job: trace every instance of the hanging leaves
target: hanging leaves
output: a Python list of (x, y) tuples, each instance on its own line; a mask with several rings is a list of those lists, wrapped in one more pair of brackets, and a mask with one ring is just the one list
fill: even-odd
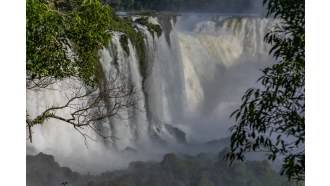
[(267, 152), (268, 159), (273, 161), (279, 156), (284, 157), (282, 169), (281, 173), (287, 175), (289, 179), (304, 180), (305, 166), (304, 162), (305, 154), (304, 146), (305, 138), (305, 44), (305, 20), (304, 15), (305, 13), (304, 0), (293, 1), (293, 0), (280, 1), (276, 0), (264, 0), (264, 5), (268, 8), (268, 12), (267, 16), (272, 16), (281, 20), (281, 24), (275, 26), (275, 28), (266, 35), (264, 41), (272, 45), (270, 52), (278, 61), (278, 63), (261, 71), (264, 73), (258, 80), (263, 86), (263, 88), (257, 89), (248, 89), (242, 99), (242, 104), (239, 109), (235, 110), (230, 117), (234, 116), (237, 124), (229, 129), (232, 133), (231, 140), (231, 152), (226, 156), (231, 162), (235, 160), (243, 160), (245, 152), (256, 151), (262, 151)]
[(107, 31), (111, 24), (113, 11), (109, 6), (103, 5), (97, 0), (84, 1), (80, 0), (72, 2), (67, 0), (67, 3), (62, 2), (61, 6), (55, 1), (27, 0), (27, 8), (26, 17), (27, 21), (26, 28), (27, 41), (26, 39), (27, 57), (26, 67), (28, 79), (40, 79), (44, 77), (52, 77), (58, 79), (62, 79), (68, 77), (75, 77), (79, 78), (89, 85), (94, 86), (98, 80), (95, 74), (95, 67), (98, 60), (97, 50), (107, 45), (112, 35)]

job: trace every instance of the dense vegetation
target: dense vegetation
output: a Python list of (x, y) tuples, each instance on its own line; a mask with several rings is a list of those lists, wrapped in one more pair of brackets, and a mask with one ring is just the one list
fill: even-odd
[(102, 0), (108, 3), (117, 10), (126, 10), (124, 11), (133, 10), (152, 10), (157, 11), (186, 12), (184, 11), (191, 12), (206, 12), (229, 13), (237, 13), (241, 12), (245, 13), (249, 13), (253, 12), (254, 7), (255, 3), (256, 5), (255, 0)]
[(265, 41), (273, 46), (270, 52), (279, 61), (274, 65), (263, 70), (263, 76), (258, 80), (262, 83), (262, 88), (250, 88), (242, 98), (243, 104), (231, 115), (236, 118), (237, 124), (231, 128), (232, 133), (231, 142), (231, 153), (226, 157), (232, 160), (245, 160), (245, 152), (254, 151), (258, 151), (267, 152), (270, 160), (278, 158), (283, 159), (283, 164), (281, 173), (287, 175), (289, 179), (305, 180), (305, 76), (305, 0), (288, 0), (284, 1), (270, 0), (265, 0), (269, 15), (275, 18), (280, 18), (281, 23), (265, 36)]
[(84, 175), (71, 171), (69, 168), (61, 167), (55, 162), (53, 157), (48, 155), (40, 154), (36, 156), (27, 156), (27, 167), (29, 171), (27, 173), (27, 186), (39, 186), (43, 185), (54, 186), (66, 181), (70, 184), (84, 186), (149, 186), (215, 186), (262, 186), (266, 185), (277, 186), (293, 186), (298, 184), (288, 181), (273, 170), (270, 165), (266, 160), (262, 161), (248, 161), (244, 163), (236, 162), (231, 168), (223, 159), (226, 149), (217, 155), (201, 153), (196, 156), (168, 154), (166, 154), (161, 162), (131, 162), (127, 170), (106, 172), (96, 176)]
[[(120, 41), (124, 50), (130, 55), (128, 47), (128, 38), (130, 40), (137, 53), (140, 65), (141, 74), (145, 77), (146, 69), (146, 58), (144, 42), (144, 37), (141, 32), (137, 29), (136, 24), (139, 23), (144, 25), (151, 31), (156, 33), (158, 37), (161, 35), (162, 31), (159, 25), (154, 25), (147, 22), (145, 18), (141, 19), (137, 22), (133, 22), (131, 19), (118, 17), (113, 9), (106, 4), (102, 4), (99, 0), (26, 0), (26, 80), (27, 90), (33, 92), (47, 90), (53, 83), (66, 79), (72, 79), (80, 81), (87, 91), (83, 92), (78, 88), (68, 100), (68, 102), (62, 105), (51, 105), (42, 112), (37, 117), (31, 117), (28, 109), (26, 116), (26, 126), (28, 130), (28, 138), (32, 143), (32, 128), (36, 125), (40, 125), (51, 119), (57, 119), (73, 126), (78, 130), (88, 126), (94, 130), (92, 125), (97, 122), (117, 114), (117, 109), (123, 109), (134, 105), (133, 91), (135, 87), (127, 86), (128, 82), (122, 84), (112, 81), (104, 81), (105, 74), (99, 61), (99, 50), (108, 46), (111, 41), (112, 35), (114, 31), (121, 32), (122, 34)], [(116, 103), (121, 103), (120, 107), (115, 107), (114, 110), (95, 116), (92, 111), (99, 106), (113, 98), (113, 94), (128, 99), (124, 101), (116, 100)], [(77, 108), (66, 118), (57, 114), (59, 110), (66, 108)], [(87, 99), (91, 97), (90, 103), (78, 106), (72, 102)], [(98, 90), (102, 83), (106, 85), (107, 89)]]
[[(52, 77), (56, 79), (62, 79), (68, 77), (76, 77), (84, 80), (87, 85), (94, 85), (97, 83), (96, 68), (98, 64), (98, 56), (97, 51), (109, 44), (111, 37), (111, 31), (118, 31), (124, 33), (132, 42), (138, 51), (138, 56), (141, 62), (145, 60), (143, 40), (142, 34), (135, 29), (132, 21), (128, 19), (123, 19), (117, 16), (112, 8), (106, 5), (101, 4), (98, 0), (80, 0), (76, 1), (70, 0), (66, 1), (48, 0), (27, 0), (27, 22), (26, 26), (27, 40), (27, 63), (26, 67), (28, 80), (32, 80), (41, 79), (45, 77)], [(150, 24), (146, 19), (139, 19), (138, 23), (145, 25), (151, 32), (156, 32), (158, 37), (162, 34), (162, 29), (157, 25)]]
[[(95, 74), (96, 68), (98, 61), (97, 50), (107, 45), (110, 41), (111, 35), (107, 30), (113, 21), (114, 11), (108, 6), (101, 5), (98, 1), (73, 1), (69, 3), (59, 3), (58, 1), (34, 0), (27, 0), (26, 25), (27, 65), (26, 63), (27, 79), (33, 81), (47, 77), (51, 77), (57, 79), (62, 79), (68, 77), (76, 77), (82, 79), (87, 85), (94, 85), (98, 80)], [(68, 50), (69, 47), (72, 51)]]

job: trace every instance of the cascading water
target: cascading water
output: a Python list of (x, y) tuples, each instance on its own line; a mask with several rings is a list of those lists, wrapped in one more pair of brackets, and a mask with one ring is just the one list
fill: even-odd
[(228, 117), (233, 106), (238, 105), (238, 101), (248, 87), (253, 85), (258, 76), (258, 69), (268, 64), (263, 62), (272, 60), (268, 57), (269, 46), (263, 42), (263, 37), (274, 22), (267, 19), (261, 18), (251, 18), (217, 17), (213, 18), (196, 16), (189, 16), (179, 18), (170, 35), (171, 46), (167, 45), (164, 35), (156, 42), (156, 53), (151, 74), (146, 81), (146, 91), (148, 95), (148, 101), (150, 116), (155, 123), (168, 123), (180, 128), (187, 134), (188, 141), (194, 141), (198, 142), (210, 140), (219, 136), (225, 136), (229, 126)]
[[(170, 20), (171, 30), (165, 30), (159, 39), (141, 25), (137, 25), (139, 31), (144, 34), (148, 61), (147, 74), (144, 81), (140, 73), (139, 64), (136, 51), (129, 39), (128, 42), (129, 55), (125, 52), (120, 43), (121, 33), (114, 33), (112, 42), (107, 48), (100, 51), (101, 63), (106, 75), (119, 76), (118, 81), (125, 82), (134, 85), (138, 99), (137, 105), (138, 109), (122, 110), (120, 114), (126, 119), (111, 118), (106, 122), (101, 124), (105, 131), (120, 138), (114, 142), (105, 144), (91, 131), (84, 131), (89, 135), (100, 140), (94, 141), (88, 141), (88, 149), (81, 135), (70, 126), (55, 120), (49, 120), (44, 125), (35, 127), (33, 135), (34, 139), (33, 143), (27, 142), (27, 154), (42, 152), (54, 155), (56, 160), (63, 166), (67, 166), (76, 171), (97, 173), (109, 170), (125, 168), (131, 160), (156, 160), (167, 152), (191, 152), (191, 144), (205, 143), (210, 140), (217, 139), (228, 136), (227, 130), (233, 123), (229, 119), (230, 113), (238, 106), (240, 98), (248, 87), (257, 86), (255, 82), (259, 75), (258, 69), (267, 66), (272, 59), (268, 56), (269, 46), (263, 43), (263, 38), (274, 21), (262, 18), (190, 15), (178, 17), (176, 21)], [(70, 82), (65, 81), (52, 85), (53, 90), (38, 92), (27, 92), (27, 109), (31, 115), (35, 116), (51, 105), (64, 103), (70, 87), (64, 87), (67, 83), (79, 85), (79, 82)], [(133, 156), (124, 156), (121, 151), (128, 147), (138, 152)], [(157, 24), (161, 22), (160, 18), (149, 18), (150, 22)], [(62, 114), (69, 113), (64, 110)]]

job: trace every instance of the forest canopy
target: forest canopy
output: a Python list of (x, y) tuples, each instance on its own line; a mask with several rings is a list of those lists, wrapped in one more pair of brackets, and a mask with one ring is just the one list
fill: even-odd
[(118, 11), (143, 10), (165, 11), (174, 12), (197, 12), (230, 13), (265, 13), (264, 9), (262, 8), (262, 4), (260, 0), (103, 0), (103, 2), (107, 3)]

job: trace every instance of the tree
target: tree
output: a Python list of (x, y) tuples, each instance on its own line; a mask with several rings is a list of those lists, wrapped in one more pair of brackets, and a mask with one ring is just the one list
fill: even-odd
[[(114, 136), (106, 136), (97, 129), (96, 125), (110, 117), (117, 117), (122, 118), (121, 114), (123, 110), (135, 107), (138, 99), (135, 95), (135, 89), (128, 79), (115, 69), (111, 72), (105, 73), (99, 60), (98, 51), (109, 44), (111, 36), (112, 25), (115, 25), (115, 12), (107, 5), (103, 5), (97, 0), (27, 0), (26, 5), (26, 34), (27, 38), (26, 43), (27, 54), (26, 63), (26, 83), (28, 92), (44, 91), (52, 87), (50, 86), (57, 83), (64, 84), (68, 84), (67, 95), (65, 103), (51, 106), (37, 115), (32, 117), (27, 109), (26, 121), (28, 132), (28, 138), (32, 143), (32, 128), (37, 125), (41, 125), (46, 121), (50, 119), (55, 119), (71, 125), (85, 137), (85, 141), (88, 136), (80, 130), (86, 127), (89, 127), (101, 136), (106, 138), (110, 137), (114, 140)], [(60, 114), (60, 110), (68, 112), (70, 115)]]
[(264, 0), (264, 5), (266, 5), (268, 10), (267, 16), (271, 16), (280, 21), (265, 37), (265, 41), (273, 46), (269, 52), (278, 60), (278, 63), (272, 66), (262, 70), (263, 74), (258, 81), (262, 83), (262, 88), (252, 88), (248, 90), (242, 98), (243, 103), (238, 109), (231, 114), (231, 117), (235, 117), (237, 124), (230, 128), (231, 134), (231, 151), (225, 157), (232, 162), (235, 160), (244, 160), (246, 152), (254, 151), (257, 152), (266, 152), (269, 159), (274, 161), (277, 157), (283, 159), (281, 174), (287, 175), (289, 179), (304, 180), (305, 178), (305, 85), (305, 4), (304, 0)]
[(108, 29), (112, 22), (112, 18), (114, 13), (112, 9), (107, 5), (103, 5), (97, 0), (27, 0), (26, 25), (27, 64), (26, 64), (28, 88), (34, 87), (35, 83), (46, 78), (56, 79), (60, 80), (67, 77), (75, 77), (80, 79), (89, 85), (96, 85), (98, 78), (95, 72), (98, 65), (98, 50), (107, 45), (111, 38), (111, 34)]
[(137, 104), (139, 97), (136, 96), (136, 90), (129, 80), (120, 76), (119, 72), (108, 72), (109, 77), (104, 79), (100, 85), (95, 87), (87, 86), (82, 82), (72, 78), (64, 80), (60, 84), (60, 90), (56, 89), (55, 91), (65, 91), (67, 96), (62, 98), (65, 102), (61, 104), (53, 105), (32, 118), (27, 112), (26, 120), (28, 132), (28, 138), (32, 143), (32, 128), (37, 125), (43, 125), (47, 120), (54, 119), (64, 122), (74, 127), (85, 139), (86, 146), (87, 139), (96, 140), (83, 132), (82, 129), (88, 127), (101, 137), (113, 140), (117, 138), (114, 134), (108, 136), (107, 131), (103, 131), (102, 123), (109, 122), (108, 119), (114, 117), (124, 120), (128, 119), (131, 116), (125, 116), (125, 113), (131, 108), (137, 108)]

